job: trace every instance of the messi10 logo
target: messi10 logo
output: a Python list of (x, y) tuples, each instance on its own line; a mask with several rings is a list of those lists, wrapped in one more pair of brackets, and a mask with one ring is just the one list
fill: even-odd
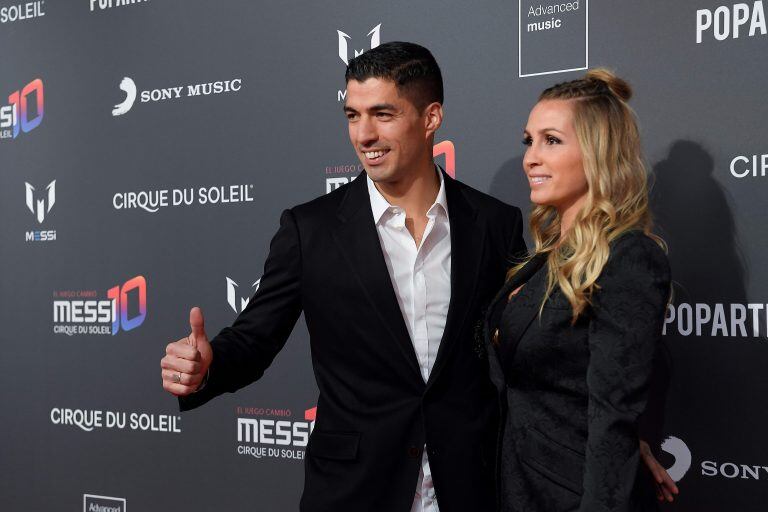
[[(122, 286), (116, 286), (108, 290), (107, 295), (114, 305), (112, 327), (112, 336), (118, 333), (122, 324), (123, 330), (129, 331), (139, 326), (144, 322), (146, 315), (146, 279), (142, 276), (137, 276), (125, 282)], [(138, 314), (130, 319), (128, 315), (128, 293), (136, 289), (138, 296)], [(119, 308), (119, 319), (117, 312)]]
[[(54, 296), (59, 298), (53, 302), (54, 323), (54, 332), (71, 335), (76, 334), (107, 334), (116, 335), (120, 330), (129, 331), (138, 327), (145, 321), (147, 310), (147, 285), (144, 276), (137, 276), (118, 286), (112, 287), (107, 292), (107, 300), (85, 300), (75, 297), (89, 297), (95, 295), (95, 292), (55, 292)], [(139, 311), (133, 317), (129, 316), (129, 303), (136, 303)], [(68, 324), (85, 324), (83, 325), (66, 325)]]
[(27, 133), (40, 125), (44, 116), (44, 93), (42, 80), (38, 78), (30, 82), (23, 88), (12, 93), (8, 97), (8, 105), (0, 107), (0, 139), (15, 138), (22, 132)]

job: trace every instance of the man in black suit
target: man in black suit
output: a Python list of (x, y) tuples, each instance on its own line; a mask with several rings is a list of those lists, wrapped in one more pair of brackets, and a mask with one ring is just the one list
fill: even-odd
[[(285, 211), (272, 243), (258, 291), (234, 323), (208, 343), (199, 307), (190, 311), (191, 335), (170, 345), (161, 364), (165, 389), (179, 396), (182, 411), (196, 407), (224, 392), (233, 392), (257, 380), (283, 346), (302, 310), (305, 314), (319, 394), (316, 425), (309, 441), (301, 511), (483, 511), (495, 508), (494, 473), (497, 402), (475, 329), (483, 308), (503, 283), (509, 255), (523, 251), (521, 211), (456, 181), (435, 167), (432, 156), (434, 136), (442, 121), (442, 76), (429, 50), (411, 43), (386, 43), (351, 60), (347, 72), (347, 94), (344, 109), (349, 121), (349, 137), (366, 171), (354, 181), (325, 196)], [(327, 259), (345, 259), (347, 271), (328, 277)]]
[[(179, 397), (182, 411), (197, 407), (223, 392), (233, 392), (257, 380), (280, 351), (303, 310), (309, 331), (313, 366), (319, 390), (316, 424), (308, 445), (301, 511), (372, 511), (455, 512), (494, 510), (496, 497), (494, 488), (498, 403), (476, 327), (483, 309), (503, 283), (511, 256), (525, 251), (520, 211), (454, 180), (435, 167), (432, 157), (434, 135), (442, 121), (443, 88), (440, 70), (429, 50), (411, 43), (386, 43), (351, 60), (346, 73), (347, 93), (344, 109), (348, 119), (350, 140), (366, 170), (355, 181), (329, 194), (285, 211), (271, 244), (260, 287), (233, 325), (208, 342), (199, 308), (190, 311), (191, 335), (169, 345), (161, 362), (164, 388)], [(328, 278), (326, 261), (345, 259), (345, 271)]]

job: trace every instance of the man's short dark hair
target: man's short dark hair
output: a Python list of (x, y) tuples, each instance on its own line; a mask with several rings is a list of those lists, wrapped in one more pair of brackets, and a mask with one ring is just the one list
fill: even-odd
[(363, 82), (369, 78), (387, 79), (395, 82), (399, 93), (407, 97), (420, 111), (433, 102), (443, 103), (443, 87), (442, 76), (439, 66), (430, 51), (424, 47), (414, 43), (404, 42), (388, 42), (365, 52), (350, 61), (345, 74), (346, 83), (352, 80)]

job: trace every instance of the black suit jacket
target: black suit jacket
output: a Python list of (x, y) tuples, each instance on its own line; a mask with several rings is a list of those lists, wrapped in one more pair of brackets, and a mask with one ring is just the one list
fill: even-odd
[[(497, 348), (486, 335), (490, 356), (491, 376), (499, 392), (505, 413), (501, 425), (500, 484), (502, 511), (585, 512), (652, 510), (656, 509), (653, 486), (644, 470), (639, 471), (638, 419), (645, 408), (654, 355), (660, 342), (664, 311), (670, 288), (670, 272), (666, 256), (657, 244), (637, 230), (624, 235), (612, 243), (610, 256), (598, 280), (599, 288), (586, 315), (571, 325), (572, 307), (558, 287), (538, 315), (546, 286), (546, 259), (537, 256), (501, 289), (490, 310), (505, 306), (509, 292), (530, 279), (506, 307), (499, 323), (500, 343)], [(489, 320), (498, 314), (486, 316), (486, 333), (490, 330)]]
[[(301, 511), (409, 511), (413, 499), (425, 443), (441, 512), (493, 509), (495, 437), (498, 420), (495, 393), (490, 381), (481, 337), (474, 336), (481, 312), (504, 281), (509, 254), (523, 250), (521, 211), (444, 176), (452, 246), (451, 299), (444, 333), (429, 380), (425, 383), (389, 276), (372, 214), (364, 173), (347, 186), (283, 213), (280, 227), (271, 244), (259, 290), (231, 327), (224, 329), (212, 342), (214, 356), (207, 384), (201, 391), (180, 400), (182, 410), (198, 406), (224, 392), (233, 392), (257, 380), (283, 346), (303, 309), (308, 327), (314, 371), (319, 391), (316, 423), (308, 445)], [(330, 272), (327, 262), (344, 262)]]

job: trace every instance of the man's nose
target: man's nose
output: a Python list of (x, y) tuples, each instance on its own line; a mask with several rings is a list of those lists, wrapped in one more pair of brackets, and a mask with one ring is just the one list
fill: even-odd
[(361, 146), (366, 147), (371, 145), (377, 141), (378, 137), (375, 124), (370, 118), (361, 118), (358, 123), (357, 130), (357, 143)]

